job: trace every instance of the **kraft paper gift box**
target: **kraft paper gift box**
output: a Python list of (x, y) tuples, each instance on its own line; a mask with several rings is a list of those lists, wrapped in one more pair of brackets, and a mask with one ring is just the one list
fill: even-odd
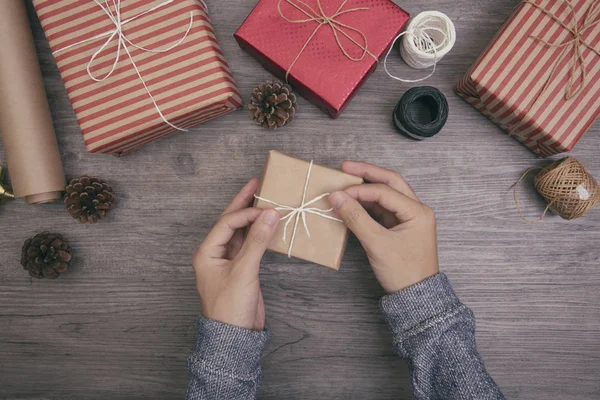
[(459, 95), (515, 138), (539, 155), (546, 156), (571, 150), (600, 114), (600, 22), (600, 2), (593, 0), (533, 0), (522, 2), (508, 19), (492, 42), (458, 84), (456, 90)]
[(52, 50), (83, 135), (88, 152), (125, 154), (153, 141), (227, 113), (240, 107), (242, 102), (233, 77), (217, 41), (207, 10), (202, 2), (194, 0), (117, 0), (109, 2), (89, 0), (32, 0)]
[[(278, 77), (289, 82), (297, 92), (324, 110), (333, 118), (337, 118), (361, 85), (376, 68), (378, 59), (391, 45), (409, 19), (409, 15), (391, 0), (260, 0), (234, 35), (241, 47), (259, 61), (265, 68)], [(332, 19), (330, 24), (321, 24), (324, 16)]]
[[(268, 248), (273, 251), (292, 256), (338, 270), (345, 250), (348, 236), (348, 229), (331, 208), (327, 198), (327, 194), (364, 182), (361, 178), (285, 155), (276, 151), (270, 151), (265, 166), (261, 183), (255, 203), (256, 208), (277, 208), (282, 217), (276, 233)], [(304, 203), (305, 223), (302, 213), (293, 211), (301, 208)]]

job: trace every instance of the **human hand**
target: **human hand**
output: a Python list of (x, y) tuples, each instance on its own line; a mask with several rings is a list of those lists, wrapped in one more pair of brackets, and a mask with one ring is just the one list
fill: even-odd
[[(365, 249), (374, 272), (383, 289), (388, 293), (396, 292), (419, 282), (438, 273), (439, 269), (438, 262), (435, 215), (432, 209), (422, 204), (408, 184), (398, 173), (365, 163), (345, 161), (342, 165), (342, 171), (360, 177), (369, 183), (350, 187), (343, 191), (333, 192), (328, 199), (350, 230), (355, 234)], [(378, 223), (370, 216), (367, 210), (380, 222)]]
[[(202, 313), (206, 318), (248, 329), (260, 331), (264, 329), (265, 316), (264, 305), (259, 279), (259, 268), (261, 259), (276, 230), (280, 217), (278, 211), (250, 208), (259, 185), (258, 179), (252, 179), (239, 193), (225, 210), (196, 252), (193, 259), (193, 265), (196, 277), (196, 286), (201, 299)], [(244, 229), (251, 224), (248, 235), (244, 238)]]

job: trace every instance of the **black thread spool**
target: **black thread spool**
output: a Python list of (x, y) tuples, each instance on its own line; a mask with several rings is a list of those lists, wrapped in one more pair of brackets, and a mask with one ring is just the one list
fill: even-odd
[(394, 110), (393, 117), (393, 121), (396, 128), (400, 133), (414, 140), (422, 140), (433, 137), (441, 131), (447, 121), (449, 109), (446, 97), (438, 89), (428, 86), (410, 88), (402, 97), (399, 101)]

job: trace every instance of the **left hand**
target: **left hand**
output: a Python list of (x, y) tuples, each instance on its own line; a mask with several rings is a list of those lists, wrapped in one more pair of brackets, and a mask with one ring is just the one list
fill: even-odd
[[(203, 314), (206, 318), (248, 329), (260, 331), (264, 329), (265, 317), (264, 304), (259, 279), (259, 268), (261, 259), (276, 231), (280, 216), (278, 212), (272, 209), (266, 210), (255, 208), (250, 208), (259, 185), (258, 179), (252, 179), (239, 193), (225, 210), (194, 255), (193, 264), (196, 276), (196, 284), (201, 300)], [(244, 238), (244, 228), (252, 224), (247, 236)]]

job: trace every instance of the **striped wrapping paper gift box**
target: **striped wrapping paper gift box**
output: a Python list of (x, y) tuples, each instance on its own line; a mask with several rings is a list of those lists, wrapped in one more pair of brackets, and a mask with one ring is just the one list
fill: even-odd
[[(458, 84), (456, 90), (460, 96), (537, 154), (547, 156), (571, 150), (600, 114), (600, 21), (600, 0), (532, 0), (520, 4), (506, 22), (488, 47)], [(583, 59), (576, 58), (579, 50)], [(571, 99), (568, 94), (575, 94)]]
[[(242, 102), (233, 77), (219, 46), (204, 3), (192, 0), (32, 0), (50, 45), (83, 134), (85, 143), (89, 152), (126, 154), (146, 144), (176, 132), (178, 128), (188, 128), (239, 108)], [(119, 35), (116, 28), (120, 16), (123, 36)], [(114, 67), (114, 71), (106, 79), (102, 80)], [(106, 4), (110, 4), (109, 13), (105, 11)]]

